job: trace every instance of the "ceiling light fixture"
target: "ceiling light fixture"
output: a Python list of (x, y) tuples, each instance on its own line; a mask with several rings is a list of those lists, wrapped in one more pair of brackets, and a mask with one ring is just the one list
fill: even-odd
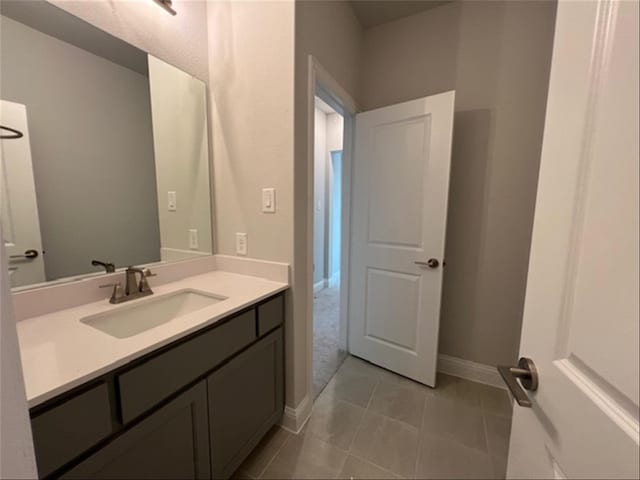
[(172, 15), (174, 16), (178, 13), (172, 8), (172, 0), (154, 0), (155, 2)]

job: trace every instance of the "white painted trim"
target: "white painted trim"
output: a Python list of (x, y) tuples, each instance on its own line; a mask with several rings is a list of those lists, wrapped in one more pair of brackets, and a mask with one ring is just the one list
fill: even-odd
[(313, 224), (314, 202), (314, 159), (315, 99), (317, 95), (344, 117), (344, 130), (342, 164), (342, 217), (341, 268), (342, 278), (340, 308), (340, 332), (339, 336), (340, 348), (347, 350), (348, 330), (348, 303), (349, 263), (351, 195), (351, 171), (354, 128), (354, 117), (360, 108), (350, 95), (320, 63), (313, 55), (309, 55), (307, 67), (307, 175), (306, 236), (306, 251), (310, 252), (304, 260), (307, 264), (307, 286), (301, 294), (306, 300), (303, 320), (306, 330), (306, 397), (311, 396), (313, 391), (313, 288), (309, 288), (313, 283)]
[(437, 371), (450, 375), (499, 388), (505, 389), (505, 385), (495, 367), (470, 361), (455, 357), (443, 354), (438, 354), (438, 360)]
[(309, 55), (309, 73), (312, 74), (309, 78), (313, 80), (313, 91), (309, 92), (313, 100), (315, 106), (316, 87), (321, 93), (320, 98), (328, 104), (333, 109), (344, 117), (355, 114), (360, 110), (358, 105), (350, 95), (317, 59), (313, 55)]
[(340, 285), (340, 271), (336, 271), (328, 280), (328, 287), (336, 287)]
[(299, 433), (302, 429), (310, 416), (313, 404), (310, 400), (310, 398), (307, 394), (300, 403), (294, 408), (289, 406), (285, 406), (283, 416), (280, 425), (282, 428), (295, 434)]

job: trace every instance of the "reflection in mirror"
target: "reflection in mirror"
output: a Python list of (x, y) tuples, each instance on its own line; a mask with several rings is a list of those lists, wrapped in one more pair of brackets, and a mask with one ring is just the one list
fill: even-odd
[(208, 145), (207, 139), (206, 92), (203, 82), (160, 60), (149, 55), (149, 76), (155, 157), (155, 166), (158, 197), (157, 204), (167, 208), (159, 208), (159, 220), (161, 255), (163, 261), (179, 260), (193, 256), (194, 250), (211, 253), (211, 228)]
[(44, 1), (3, 1), (0, 5), (0, 124), (21, 131), (21, 139), (0, 139), (0, 210), (13, 287), (24, 286), (107, 270), (109, 262), (118, 267), (179, 260), (212, 253), (209, 157), (207, 137), (206, 86), (202, 81), (102, 31)]

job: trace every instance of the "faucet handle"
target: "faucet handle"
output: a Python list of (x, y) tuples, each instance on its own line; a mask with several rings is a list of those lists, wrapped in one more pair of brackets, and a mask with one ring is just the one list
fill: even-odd
[(123, 297), (124, 295), (122, 289), (121, 282), (114, 282), (114, 283), (99, 285), (99, 288), (104, 288), (113, 287), (113, 289), (112, 294), (110, 299), (110, 303), (117, 303), (119, 299)]
[(150, 277), (157, 276), (157, 274), (152, 274), (149, 268), (144, 268), (146, 269), (141, 270), (141, 277), (139, 285), (139, 291), (142, 292), (149, 292), (153, 293), (147, 281), (147, 278)]
[(144, 278), (145, 277), (154, 277), (158, 275), (158, 274), (153, 274), (149, 268), (145, 268), (143, 271)]

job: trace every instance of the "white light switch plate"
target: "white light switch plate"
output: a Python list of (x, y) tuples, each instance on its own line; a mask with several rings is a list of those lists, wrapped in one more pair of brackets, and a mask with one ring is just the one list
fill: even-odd
[(276, 213), (275, 202), (275, 188), (262, 188), (262, 213)]
[(239, 255), (247, 255), (248, 245), (247, 246), (248, 241), (247, 234), (245, 233), (236, 233), (236, 253)]
[(168, 211), (176, 211), (177, 209), (177, 203), (176, 192), (174, 191), (168, 191), (167, 200), (167, 207)]

